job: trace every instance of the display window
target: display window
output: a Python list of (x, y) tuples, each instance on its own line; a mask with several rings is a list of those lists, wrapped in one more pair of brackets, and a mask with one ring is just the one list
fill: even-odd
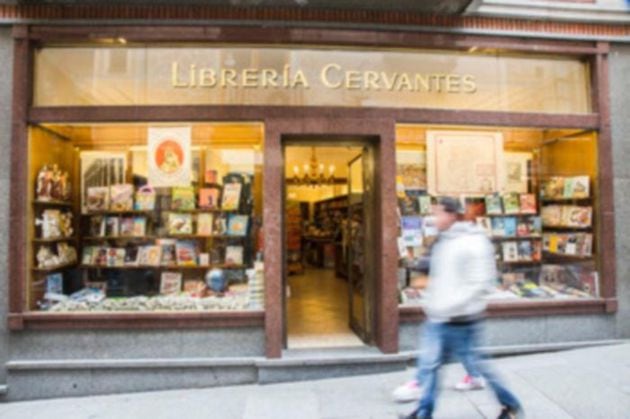
[(432, 207), (440, 196), (452, 196), (461, 199), (463, 211), (462, 218), (488, 237), (494, 245), (497, 271), (496, 286), (488, 298), (494, 301), (584, 299), (600, 297), (599, 278), (597, 136), (595, 132), (582, 130), (412, 125), (398, 125), (396, 130), (397, 188), (399, 215), (399, 282), (400, 300), (403, 305), (421, 304), (423, 291), (427, 281), (427, 273), (415, 269), (414, 261), (427, 256), (439, 233), (432, 222)]
[(28, 245), (27, 310), (54, 312), (128, 312), (247, 310), (263, 309), (262, 218), (262, 169), (263, 125), (258, 123), (199, 123), (177, 122), (149, 124), (43, 124), (29, 127), (29, 184)]

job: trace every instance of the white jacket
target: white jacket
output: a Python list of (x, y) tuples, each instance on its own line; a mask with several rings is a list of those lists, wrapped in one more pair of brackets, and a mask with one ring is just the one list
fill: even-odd
[(486, 301), (484, 297), (492, 288), (496, 279), (496, 267), (493, 247), (483, 230), (470, 223), (458, 222), (440, 234), (431, 251), (429, 281), (426, 289), (423, 307), (430, 321), (443, 322), (450, 321), (458, 317), (471, 318), (482, 317), (486, 307)]

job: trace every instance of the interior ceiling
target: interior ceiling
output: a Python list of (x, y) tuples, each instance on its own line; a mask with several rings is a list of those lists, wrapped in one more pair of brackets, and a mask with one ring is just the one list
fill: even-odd
[(109, 0), (105, 2), (98, 0), (18, 0), (17, 4), (57, 4), (70, 5), (80, 3), (84, 5), (89, 4), (107, 3), (109, 5), (117, 4), (132, 5), (183, 5), (227, 6), (244, 7), (293, 7), (309, 9), (337, 9), (360, 10), (393, 10), (423, 13), (448, 14), (461, 14), (473, 0), (390, 0), (386, 1), (380, 0)]
[[(331, 164), (335, 166), (335, 174), (344, 176), (347, 172), (346, 169), (349, 161), (361, 154), (361, 147), (356, 147), (337, 146), (339, 147), (315, 147), (315, 155), (318, 162), (325, 165), (325, 173), (328, 174), (328, 169)], [(302, 175), (303, 171), (303, 165), (309, 163), (311, 158), (311, 147), (293, 146), (288, 146), (285, 151), (285, 173), (287, 177), (292, 177), (294, 173), (293, 168), (296, 164), (299, 168)]]

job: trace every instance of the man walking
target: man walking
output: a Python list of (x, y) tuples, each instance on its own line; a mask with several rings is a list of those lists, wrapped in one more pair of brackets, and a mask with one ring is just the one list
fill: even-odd
[(521, 405), (517, 398), (502, 384), (485, 363), (481, 361), (477, 351), (478, 341), (482, 326), (486, 304), (484, 297), (493, 286), (496, 274), (493, 246), (485, 235), (483, 231), (470, 223), (458, 222), (462, 208), (458, 199), (447, 197), (439, 200), (434, 212), (436, 225), (440, 233), (431, 253), (429, 279), (424, 300), (424, 308), (427, 318), (424, 326), (418, 376), (418, 381), (422, 386), (422, 396), (417, 409), (408, 417), (415, 418), (431, 418), (437, 397), (437, 385), (438, 371), (448, 353), (452, 353), (460, 360), (464, 360), (471, 376), (483, 376), (503, 407), (498, 419), (517, 418), (522, 411)]

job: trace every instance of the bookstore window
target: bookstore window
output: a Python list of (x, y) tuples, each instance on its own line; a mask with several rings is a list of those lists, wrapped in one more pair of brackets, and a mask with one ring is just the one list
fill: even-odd
[(262, 218), (262, 163), (263, 125), (258, 123), (182, 123), (162, 124), (43, 124), (29, 128), (28, 200), (27, 251), (27, 310), (54, 312), (123, 312), (253, 310), (263, 309)]
[(400, 302), (404, 305), (421, 304), (423, 291), (427, 282), (427, 273), (415, 270), (413, 260), (427, 255), (438, 233), (432, 221), (432, 206), (440, 196), (457, 196), (462, 202), (464, 221), (474, 224), (478, 234), (486, 234), (494, 245), (497, 271), (496, 286), (488, 298), (495, 302), (599, 298), (597, 224), (598, 193), (597, 170), (597, 136), (595, 132), (582, 130), (409, 125), (398, 125), (396, 130), (397, 186), (399, 214), (399, 233), (398, 244), (400, 261), (398, 273)]

